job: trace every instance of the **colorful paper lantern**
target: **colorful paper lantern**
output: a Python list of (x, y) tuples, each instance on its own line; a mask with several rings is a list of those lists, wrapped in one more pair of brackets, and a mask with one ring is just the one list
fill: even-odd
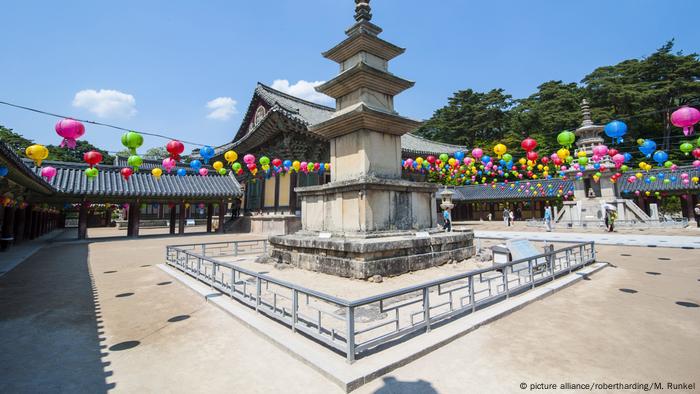
[(76, 140), (85, 134), (85, 126), (80, 122), (73, 119), (61, 119), (55, 126), (55, 130), (57, 134), (63, 138), (62, 142), (60, 143), (60, 147), (66, 147), (70, 149), (74, 149), (76, 145)]

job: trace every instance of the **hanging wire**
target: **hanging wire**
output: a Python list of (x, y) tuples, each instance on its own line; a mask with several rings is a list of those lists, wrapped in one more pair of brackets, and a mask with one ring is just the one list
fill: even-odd
[(124, 131), (133, 131), (145, 135), (170, 140), (178, 140), (184, 143), (202, 147), (206, 145), (173, 137), (162, 134), (139, 131), (134, 129), (129, 129), (113, 125), (90, 120), (81, 119), (69, 116), (61, 115), (37, 109), (3, 101), (0, 101), (0, 104), (37, 113), (58, 118), (66, 118), (94, 125), (101, 126)]

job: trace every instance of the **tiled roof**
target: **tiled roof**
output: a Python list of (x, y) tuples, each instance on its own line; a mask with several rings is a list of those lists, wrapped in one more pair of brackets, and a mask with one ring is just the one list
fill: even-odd
[(420, 155), (439, 154), (443, 153), (452, 154), (458, 151), (468, 152), (467, 147), (433, 141), (410, 133), (408, 133), (401, 136), (401, 143), (402, 151), (414, 155)]
[[(97, 178), (89, 179), (83, 174), (88, 165), (80, 163), (54, 162), (48, 161), (44, 164), (57, 168), (57, 175), (51, 180), (50, 184), (59, 194), (68, 195), (72, 197), (124, 197), (157, 198), (223, 198), (241, 195), (240, 185), (232, 174), (222, 176), (217, 174), (206, 176), (193, 175), (179, 176), (165, 173), (158, 179), (152, 176), (149, 171), (143, 171), (133, 174), (126, 182), (119, 172), (121, 167), (100, 165)], [(41, 168), (32, 167), (33, 173), (40, 174)], [(25, 164), (30, 165), (30, 161)]]
[[(654, 169), (648, 172), (639, 171), (631, 171), (625, 172), (618, 182), (619, 184), (619, 189), (621, 193), (632, 193), (636, 191), (644, 192), (648, 191), (652, 192), (659, 191), (675, 192), (686, 191), (700, 191), (700, 183), (692, 183), (692, 177), (700, 177), (700, 170), (690, 166), (679, 167), (675, 172), (665, 168)], [(639, 172), (644, 174), (643, 179), (638, 179), (634, 182), (630, 183), (627, 178)], [(684, 173), (688, 174), (689, 181), (687, 185), (683, 183), (682, 174)], [(655, 182), (650, 180), (652, 176), (656, 178)], [(649, 178), (649, 183), (645, 180)], [(665, 182), (666, 178), (669, 182)]]
[(44, 194), (50, 194), (55, 190), (39, 175), (26, 166), (22, 158), (21, 158), (8, 146), (4, 142), (0, 141), (0, 165), (7, 166), (9, 170), (8, 178), (29, 188)]
[[(162, 159), (142, 158), (142, 164), (140, 167), (141, 170), (145, 170), (149, 171), (155, 168), (162, 168)], [(122, 168), (128, 166), (128, 157), (115, 156), (114, 161), (114, 166)], [(173, 172), (180, 168), (184, 168), (190, 173), (195, 173), (195, 171), (186, 164), (179, 162), (172, 170)], [(211, 170), (211, 167), (205, 166), (206, 167)]]
[(307, 125), (317, 124), (329, 119), (335, 110), (334, 108), (322, 105), (298, 98), (274, 89), (261, 83), (258, 83), (255, 92), (272, 107), (276, 104), (288, 112), (290, 116), (295, 118)]
[[(562, 195), (574, 190), (574, 185), (572, 180), (550, 179), (548, 180), (538, 180), (520, 181), (505, 183), (498, 183), (494, 185), (487, 184), (460, 186), (451, 188), (455, 193), (453, 197), (454, 201), (468, 201), (497, 200), (525, 200), (541, 198), (556, 198), (560, 189)], [(436, 196), (439, 198), (439, 191)]]

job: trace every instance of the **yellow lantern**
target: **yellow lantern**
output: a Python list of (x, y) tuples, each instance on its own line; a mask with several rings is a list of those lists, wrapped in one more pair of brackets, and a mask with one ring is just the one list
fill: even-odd
[(507, 148), (504, 144), (500, 144), (495, 145), (493, 149), (494, 153), (496, 153), (499, 159), (507, 152)]
[(156, 178), (160, 178), (163, 172), (162, 171), (160, 168), (153, 168), (151, 172), (152, 175)]
[(581, 158), (585, 158), (587, 155), (585, 151), (583, 150), (582, 150), (577, 153), (577, 157)]
[(219, 170), (222, 168), (223, 168), (224, 164), (220, 161), (215, 161), (212, 165), (213, 168), (218, 171)]
[(564, 148), (562, 148), (557, 151), (557, 156), (562, 160), (566, 160), (567, 157), (569, 157), (570, 153), (568, 149)]
[(225, 152), (224, 156), (225, 160), (229, 163), (229, 165), (236, 161), (238, 157), (236, 152), (232, 150), (228, 150), (230, 151)]
[(40, 167), (43, 160), (45, 160), (48, 156), (48, 149), (42, 145), (36, 144), (30, 146), (26, 148), (25, 152), (26, 156), (34, 161), (37, 167)]

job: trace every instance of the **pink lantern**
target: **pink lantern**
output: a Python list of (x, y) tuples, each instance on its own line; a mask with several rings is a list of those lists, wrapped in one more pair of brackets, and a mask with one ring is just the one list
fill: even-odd
[(85, 128), (82, 123), (72, 119), (63, 119), (55, 125), (55, 131), (59, 136), (63, 137), (63, 141), (61, 142), (60, 147), (67, 147), (70, 149), (74, 149), (76, 145), (76, 140), (85, 134)]
[(624, 163), (625, 159), (624, 155), (618, 153), (612, 157), (612, 160), (618, 168)]
[(304, 161), (300, 163), (301, 168), (302, 172), (307, 173), (308, 173), (308, 163)]
[(474, 148), (472, 151), (472, 155), (475, 159), (479, 160), (483, 155), (483, 150), (480, 148)]
[(49, 166), (44, 166), (41, 170), (41, 176), (45, 178), (49, 183), (54, 178), (57, 173), (57, 172), (56, 168)]
[(593, 151), (594, 155), (601, 157), (605, 156), (608, 152), (608, 147), (605, 145), (598, 145), (593, 147)]
[(683, 106), (672, 113), (671, 117), (671, 121), (673, 125), (683, 128), (683, 132), (685, 136), (690, 136), (694, 134), (694, 125), (700, 121), (700, 112), (695, 108), (687, 106)]
[(695, 168), (700, 168), (700, 160), (694, 160), (696, 161), (692, 161), (694, 162), (692, 163)]
[(246, 164), (250, 164), (255, 162), (255, 156), (251, 154), (246, 154), (243, 159)]
[(163, 159), (162, 164), (168, 173), (170, 173), (173, 168), (175, 167), (176, 163), (176, 161), (172, 158), (168, 157), (168, 158)]
[(199, 169), (199, 174), (202, 176), (207, 176), (208, 174), (208, 169), (203, 167)]

